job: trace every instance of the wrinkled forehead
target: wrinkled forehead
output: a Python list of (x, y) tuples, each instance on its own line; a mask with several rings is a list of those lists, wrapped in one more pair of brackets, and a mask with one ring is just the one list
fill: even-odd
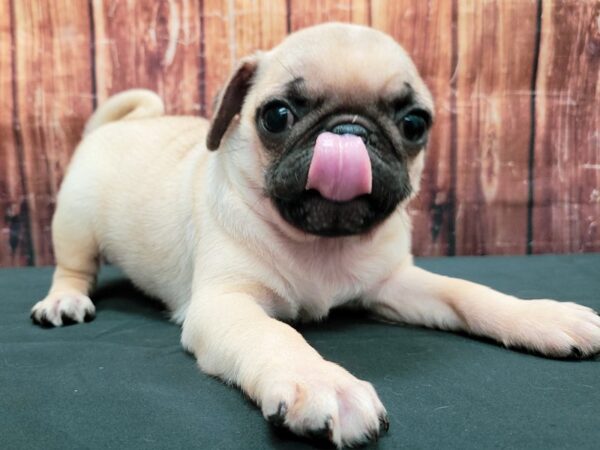
[(328, 26), (318, 27), (293, 34), (277, 47), (266, 54), (257, 78), (258, 91), (285, 94), (296, 90), (311, 97), (323, 97), (334, 96), (361, 101), (390, 97), (411, 91), (417, 101), (431, 107), (431, 98), (412, 61), (405, 51), (390, 37), (378, 31), (364, 27), (332, 24)]

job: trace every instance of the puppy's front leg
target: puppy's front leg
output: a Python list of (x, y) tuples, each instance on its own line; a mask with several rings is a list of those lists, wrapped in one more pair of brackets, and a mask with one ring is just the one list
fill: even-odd
[(369, 294), (369, 307), (386, 319), (448, 330), (460, 330), (476, 335), (493, 338), (509, 347), (525, 348), (552, 357), (586, 357), (600, 351), (600, 317), (591, 309), (575, 303), (546, 300), (522, 300), (496, 291), (487, 287), (467, 281), (434, 274), (414, 266), (409, 261)]
[(377, 436), (381, 427), (388, 428), (385, 410), (371, 385), (354, 377), (340, 366), (324, 360), (292, 327), (269, 316), (250, 293), (219, 289), (210, 289), (194, 295), (183, 325), (182, 342), (185, 348), (194, 353), (202, 370), (237, 385), (259, 404), (265, 417), (276, 424), (285, 426), (297, 434), (312, 436), (318, 435), (326, 438), (338, 446), (357, 444)]

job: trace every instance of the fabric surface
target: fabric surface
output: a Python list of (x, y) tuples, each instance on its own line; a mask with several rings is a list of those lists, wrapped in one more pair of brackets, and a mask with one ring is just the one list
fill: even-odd
[[(119, 448), (288, 449), (312, 448), (308, 442), (268, 426), (257, 409), (239, 391), (199, 372), (192, 357), (179, 347), (179, 327), (167, 321), (160, 307), (137, 292), (115, 268), (103, 268), (96, 295), (97, 317), (92, 323), (56, 329), (43, 329), (33, 325), (27, 316), (32, 305), (47, 292), (52, 269), (0, 269), (0, 448), (91, 449)], [(297, 326), (309, 342), (327, 358), (339, 363), (356, 375), (373, 383), (389, 413), (391, 428), (372, 448), (391, 449), (445, 448), (476, 449), (509, 448), (598, 448), (600, 439), (600, 358), (584, 361), (559, 361), (507, 350), (492, 343), (457, 334), (374, 322), (354, 313), (335, 312), (325, 323)], [(553, 298), (576, 301), (600, 310), (600, 255), (422, 259), (416, 264), (439, 273), (467, 278), (524, 298)]]

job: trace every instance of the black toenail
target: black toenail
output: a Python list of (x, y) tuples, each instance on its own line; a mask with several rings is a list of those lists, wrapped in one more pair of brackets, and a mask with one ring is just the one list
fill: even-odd
[(379, 432), (379, 430), (375, 429), (371, 429), (367, 434), (367, 440), (372, 441), (378, 442)]
[(389, 421), (387, 415), (388, 414), (384, 414), (379, 417), (379, 419), (380, 427), (385, 431), (387, 432), (389, 429)]
[(95, 313), (93, 312), (86, 311), (84, 318), (84, 322), (88, 323), (89, 322), (93, 321), (95, 318)]
[(48, 318), (45, 312), (42, 312), (39, 318), (37, 323), (41, 326), (45, 328), (49, 328), (54, 327), (54, 325)]
[(577, 347), (573, 346), (571, 348), (571, 357), (580, 358), (583, 356), (583, 355), (582, 351)]
[(78, 323), (64, 312), (62, 313), (61, 314), (61, 318), (63, 326), (67, 326), (72, 325)]
[(329, 430), (325, 425), (325, 427), (318, 429), (313, 430), (309, 430), (307, 434), (310, 438), (314, 439), (325, 440), (330, 440), (330, 434)]
[(333, 420), (331, 416), (328, 416), (325, 421), (322, 428), (308, 431), (307, 435), (312, 438), (317, 439), (321, 439), (325, 440), (332, 441), (333, 435)]
[(275, 426), (279, 427), (284, 425), (285, 419), (287, 412), (288, 408), (286, 403), (282, 401), (278, 406), (277, 412), (267, 417), (267, 420)]

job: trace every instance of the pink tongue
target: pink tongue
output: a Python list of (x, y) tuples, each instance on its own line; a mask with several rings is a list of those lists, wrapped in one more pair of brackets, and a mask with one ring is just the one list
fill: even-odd
[(366, 148), (361, 138), (354, 135), (339, 135), (325, 131), (317, 137), (312, 159), (309, 170), (306, 189), (315, 189), (325, 198), (335, 201), (347, 201), (363, 194), (370, 194), (372, 187), (372, 175), (370, 159)]

